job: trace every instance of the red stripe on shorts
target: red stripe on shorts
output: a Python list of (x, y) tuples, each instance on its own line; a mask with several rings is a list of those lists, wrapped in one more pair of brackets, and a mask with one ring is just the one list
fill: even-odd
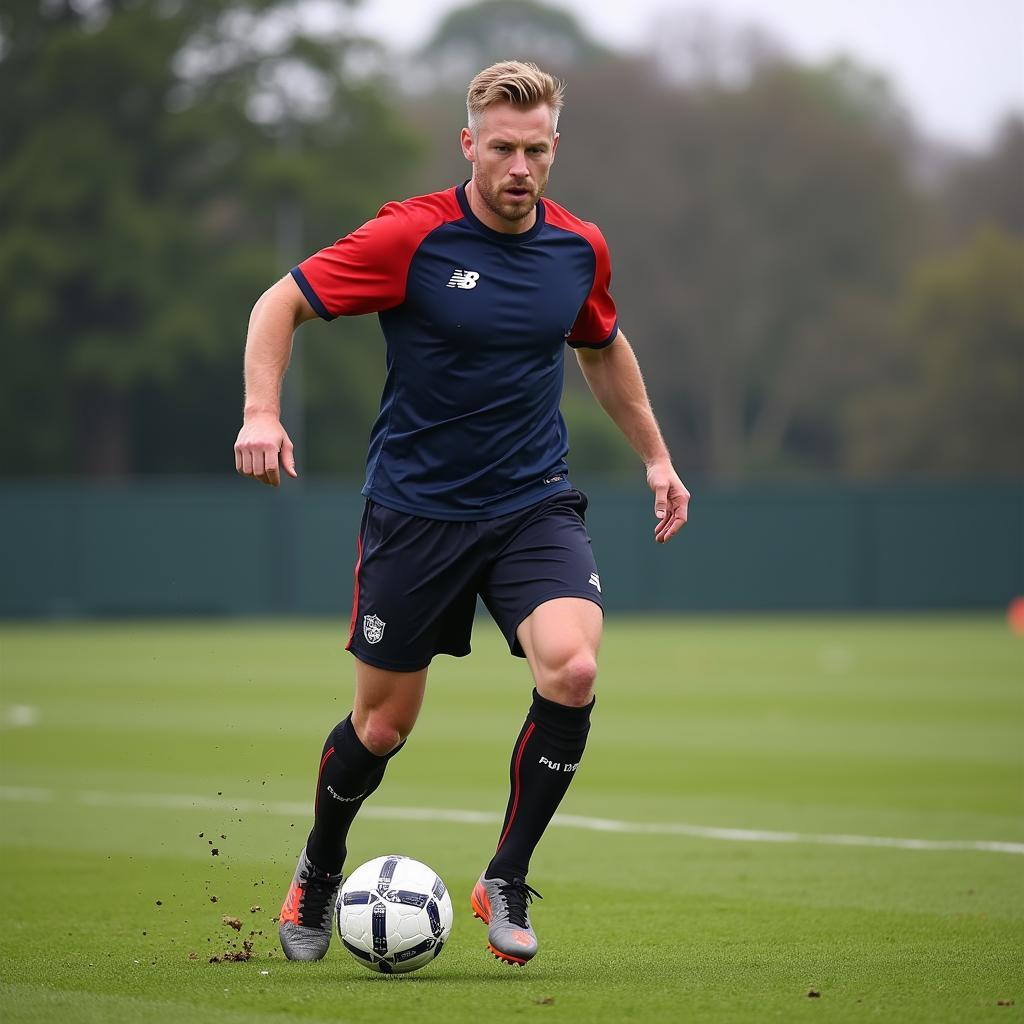
[(359, 573), (361, 565), (362, 555), (362, 542), (361, 533), (357, 537), (357, 561), (355, 566), (354, 575), (353, 603), (350, 624), (350, 632), (346, 646), (346, 650), (350, 649), (354, 636), (358, 612), (359, 592)]

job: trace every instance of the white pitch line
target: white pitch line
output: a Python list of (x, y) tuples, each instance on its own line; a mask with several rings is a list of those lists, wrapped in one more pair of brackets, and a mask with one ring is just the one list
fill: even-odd
[(0, 715), (0, 726), (11, 728), (21, 728), (34, 726), (39, 723), (40, 716), (38, 708), (30, 705), (10, 705)]
[(0, 800), (15, 802), (48, 802), (55, 798), (55, 791), (32, 787), (15, 787), (0, 787)]
[[(629, 835), (667, 835), (736, 842), (798, 844), (936, 851), (970, 851), (1024, 855), (1024, 843), (1003, 841), (959, 840), (938, 840), (843, 834), (823, 834), (712, 827), (680, 823), (643, 823), (572, 815), (556, 814), (551, 823), (559, 827)], [(312, 808), (309, 802), (265, 801), (179, 794), (120, 793), (86, 791), (62, 793), (62, 797), (88, 807), (126, 807), (177, 810), (210, 810), (268, 814), (285, 817), (308, 816)], [(360, 812), (364, 817), (376, 820), (442, 822), (475, 825), (496, 825), (503, 819), (496, 813), (453, 809), (369, 806)], [(34, 803), (57, 801), (59, 793), (49, 789), (9, 786), (0, 788), (0, 801)]]

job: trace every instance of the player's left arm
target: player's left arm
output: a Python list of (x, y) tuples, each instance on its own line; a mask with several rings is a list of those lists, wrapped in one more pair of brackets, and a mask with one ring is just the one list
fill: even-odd
[(580, 367), (594, 396), (645, 463), (648, 483), (655, 495), (655, 514), (659, 521), (655, 529), (655, 540), (660, 543), (668, 541), (687, 521), (690, 494), (673, 468), (671, 457), (654, 415), (635, 353), (624, 335), (620, 330), (612, 343), (600, 348), (577, 347), (575, 351)]

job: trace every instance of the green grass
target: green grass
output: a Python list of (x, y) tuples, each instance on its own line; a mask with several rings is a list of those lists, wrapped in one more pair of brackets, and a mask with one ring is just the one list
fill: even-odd
[[(385, 852), (403, 852), (435, 866), (452, 890), (457, 915), (451, 941), (434, 965), (405, 979), (371, 975), (336, 947), (321, 964), (287, 964), (277, 948), (275, 918), (310, 819), (280, 804), (309, 802), (323, 734), (348, 710), (352, 675), (338, 623), (199, 623), (0, 626), (0, 874), (6, 921), (0, 937), (0, 1018), (6, 1022), (179, 1021), (662, 1021), (958, 1021), (1019, 1019), (1024, 1009), (1024, 857), (1011, 854), (768, 843), (552, 828), (534, 859), (531, 881), (545, 895), (532, 914), (542, 942), (540, 956), (520, 972), (485, 954), (483, 927), (468, 914), (468, 891), (496, 842), (496, 825), (417, 823), (362, 817), (350, 837), (350, 866)], [(995, 617), (611, 620), (606, 631), (597, 708), (588, 753), (562, 811), (624, 821), (876, 836), (1024, 842), (1024, 645)], [(421, 723), (372, 804), (502, 811), (507, 787), (507, 758), (530, 694), (524, 665), (507, 657), (491, 624), (480, 620), (473, 657), (436, 662)], [(257, 954), (246, 963), (207, 963), (240, 937), (220, 923), (222, 914), (240, 916)], [(152, 795), (193, 795), (209, 805), (169, 806)]]

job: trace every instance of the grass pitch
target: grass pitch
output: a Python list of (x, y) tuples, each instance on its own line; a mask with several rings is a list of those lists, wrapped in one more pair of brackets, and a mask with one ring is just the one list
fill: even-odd
[[(403, 852), (437, 868), (451, 888), (456, 914), (451, 942), (433, 965), (407, 978), (372, 975), (336, 944), (321, 964), (287, 964), (277, 946), (275, 919), (307, 827), (322, 736), (348, 709), (352, 674), (339, 623), (225, 623), (0, 626), (0, 849), (5, 920), (0, 935), (0, 1018), (7, 1022), (474, 1021), (959, 1021), (1019, 1019), (1024, 1009), (1024, 857), (1013, 852), (865, 846), (805, 841), (824, 835), (1023, 843), (1024, 643), (995, 618), (775, 618), (611, 620), (606, 631), (597, 708), (587, 756), (562, 810), (578, 819), (610, 819), (620, 831), (598, 831), (586, 820), (551, 828), (534, 860), (530, 880), (546, 897), (532, 912), (542, 951), (524, 971), (501, 965), (486, 955), (484, 927), (470, 917), (467, 894), (497, 839), (497, 821), (398, 820), (395, 808), (501, 813), (505, 803), (508, 755), (530, 696), (525, 666), (507, 656), (492, 625), (480, 618), (473, 657), (436, 660), (421, 724), (351, 834), (349, 867), (382, 853)], [(644, 823), (749, 830), (743, 837), (630, 830)], [(248, 962), (208, 962), (246, 940), (254, 945)], [(224, 914), (242, 919), (241, 933), (221, 924)]]

